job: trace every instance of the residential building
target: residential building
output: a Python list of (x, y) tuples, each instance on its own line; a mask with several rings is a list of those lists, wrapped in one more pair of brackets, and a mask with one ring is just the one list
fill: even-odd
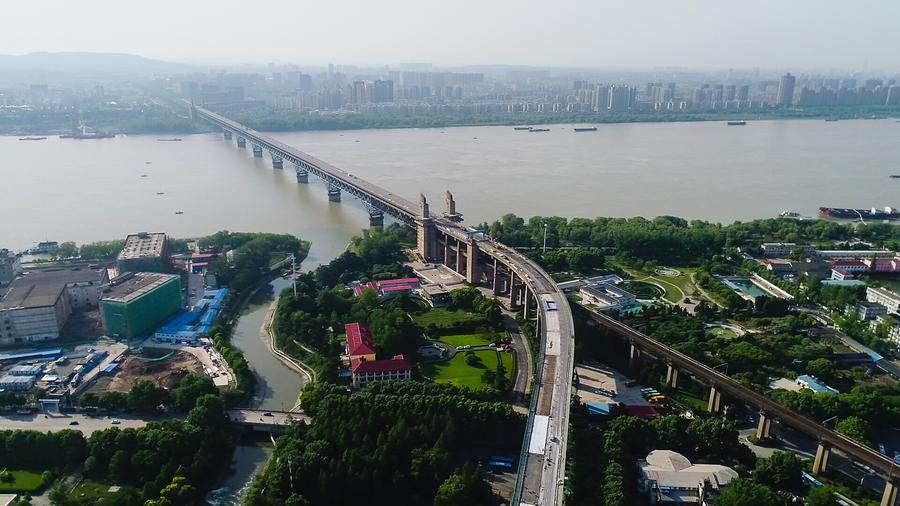
[(806, 245), (798, 245), (795, 243), (762, 243), (762, 250), (765, 257), (772, 258), (786, 258), (790, 256), (792, 252), (799, 251), (805, 254), (810, 255), (814, 254), (816, 250), (814, 246)]
[(776, 101), (777, 105), (785, 107), (789, 107), (793, 104), (793, 100), (796, 78), (788, 72), (780, 79)]
[(101, 315), (104, 329), (110, 336), (127, 339), (143, 335), (148, 333), (180, 310), (182, 306), (182, 298), (180, 276), (158, 273), (129, 273), (113, 279), (103, 292), (100, 303)]
[(101, 288), (107, 281), (105, 269), (98, 270), (86, 269), (48, 269), (31, 271), (17, 278), (11, 283), (7, 292), (0, 301), (0, 345), (7, 345), (51, 340), (59, 338), (63, 327), (73, 311), (96, 306)]
[(119, 274), (131, 272), (157, 272), (162, 273), (169, 272), (171, 263), (170, 258), (170, 247), (165, 233), (149, 233), (144, 232), (127, 236), (124, 246), (117, 259), (117, 263)]
[(4, 375), (0, 380), (0, 390), (19, 391), (26, 391), (31, 389), (35, 382), (36, 378), (32, 376)]
[(809, 389), (816, 393), (824, 393), (835, 394), (839, 393), (837, 390), (829, 386), (814, 376), (808, 375), (801, 375), (796, 378), (796, 383), (803, 388)]
[(579, 291), (583, 304), (595, 306), (600, 311), (619, 311), (633, 307), (639, 304), (635, 296), (628, 292), (610, 283), (599, 283), (582, 287)]
[(22, 268), (20, 260), (21, 255), (14, 253), (7, 249), (0, 249), (0, 286), (6, 285), (12, 282), (16, 277), (22, 273)]
[(738, 473), (729, 467), (716, 464), (692, 464), (685, 456), (670, 450), (654, 450), (649, 453), (645, 459), (638, 462), (641, 475), (639, 488), (642, 493), (647, 494), (650, 504), (688, 504), (707, 505), (712, 496), (717, 494), (720, 488), (738, 477)]
[(345, 331), (347, 338), (345, 346), (345, 354), (351, 364), (355, 360), (366, 360), (371, 362), (376, 360), (376, 354), (373, 340), (369, 329), (366, 324), (357, 322), (345, 324)]
[(874, 302), (886, 307), (889, 312), (896, 312), (900, 311), (900, 295), (894, 292), (884, 288), (872, 287), (867, 287), (866, 300), (869, 302)]
[(854, 314), (861, 320), (874, 320), (879, 316), (887, 314), (887, 308), (879, 303), (865, 301), (863, 302), (859, 302), (854, 305), (849, 305), (846, 312), (849, 314)]
[(361, 296), (366, 289), (372, 289), (380, 297), (391, 297), (410, 293), (416, 290), (420, 287), (420, 282), (418, 278), (402, 278), (398, 279), (375, 281), (371, 281), (367, 283), (358, 283), (352, 286), (355, 296)]
[(896, 345), (900, 345), (900, 315), (893, 313), (887, 313), (878, 316), (870, 324), (872, 330), (876, 330), (879, 327), (884, 326), (886, 330), (885, 338), (891, 341)]
[(8, 374), (15, 376), (36, 376), (41, 375), (43, 370), (43, 366), (39, 364), (23, 364), (15, 366), (9, 370)]
[(360, 388), (366, 384), (373, 381), (406, 380), (411, 379), (412, 364), (402, 355), (396, 355), (392, 359), (386, 360), (368, 360), (364, 358), (355, 359), (351, 362), (352, 380), (353, 387)]

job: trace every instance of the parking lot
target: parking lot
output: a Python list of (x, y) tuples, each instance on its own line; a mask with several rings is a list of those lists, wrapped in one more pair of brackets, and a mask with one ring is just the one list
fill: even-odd
[(628, 378), (604, 364), (596, 362), (578, 363), (575, 369), (579, 379), (579, 383), (576, 389), (576, 393), (584, 403), (594, 402), (605, 403), (618, 402), (628, 405), (649, 405), (648, 401), (643, 398), (640, 391), (641, 385), (634, 383), (630, 387)]

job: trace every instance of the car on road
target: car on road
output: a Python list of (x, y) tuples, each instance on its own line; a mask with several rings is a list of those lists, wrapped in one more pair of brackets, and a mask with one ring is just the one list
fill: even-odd
[(79, 422), (76, 420), (74, 420), (69, 423), (70, 427), (71, 426), (79, 425)]
[(116, 425), (121, 424), (121, 421), (117, 419), (112, 419), (110, 423), (113, 425)]

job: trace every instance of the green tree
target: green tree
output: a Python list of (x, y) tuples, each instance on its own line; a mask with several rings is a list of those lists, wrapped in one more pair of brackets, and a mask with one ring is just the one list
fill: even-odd
[(806, 498), (806, 506), (837, 506), (839, 504), (832, 488), (826, 485), (827, 486), (815, 487), (811, 488)]
[(153, 413), (159, 410), (159, 406), (168, 404), (170, 401), (170, 396), (167, 390), (161, 387), (158, 387), (151, 382), (146, 380), (141, 380), (136, 383), (128, 393), (128, 407), (133, 410), (145, 413)]
[(470, 463), (449, 477), (440, 485), (435, 495), (434, 506), (492, 506), (496, 505), (496, 499), (489, 485), (484, 478)]
[(871, 441), (869, 435), (871, 432), (871, 426), (869, 422), (857, 416), (849, 416), (838, 420), (835, 427), (836, 431), (850, 438), (867, 445), (871, 445)]
[(758, 460), (753, 472), (753, 478), (756, 482), (766, 484), (780, 490), (797, 492), (803, 488), (801, 473), (803, 469), (803, 464), (795, 454), (787, 452), (775, 451), (772, 456)]
[(769, 488), (764, 485), (758, 484), (746, 479), (735, 478), (725, 486), (716, 501), (717, 506), (777, 506), (781, 504), (777, 495)]
[(182, 411), (189, 411), (200, 397), (210, 394), (214, 395), (218, 392), (211, 378), (205, 375), (188, 374), (182, 378), (178, 387), (174, 391), (172, 395), (175, 407)]

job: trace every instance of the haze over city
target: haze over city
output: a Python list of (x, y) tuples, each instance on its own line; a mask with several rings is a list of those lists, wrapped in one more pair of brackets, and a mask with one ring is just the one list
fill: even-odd
[(275, 62), (309, 64), (334, 63), (376, 65), (424, 60), (438, 65), (501, 64), (602, 68), (683, 67), (697, 69), (753, 68), (784, 69), (898, 70), (898, 60), (891, 49), (900, 46), (900, 3), (876, 0), (846, 2), (831, 0), (762, 0), (734, 5), (720, 0), (655, 1), (639, 2), (572, 0), (551, 4), (529, 0), (464, 0), (441, 4), (411, 0), (390, 1), (344, 0), (329, 2), (263, 0), (250, 3), (227, 0), (128, 2), (101, 0), (81, 2), (51, 0), (40, 2), (6, 2), (3, 7), (4, 26), (0, 34), (0, 53), (19, 54), (40, 51), (80, 51), (133, 53), (148, 57), (190, 63), (231, 64)]

